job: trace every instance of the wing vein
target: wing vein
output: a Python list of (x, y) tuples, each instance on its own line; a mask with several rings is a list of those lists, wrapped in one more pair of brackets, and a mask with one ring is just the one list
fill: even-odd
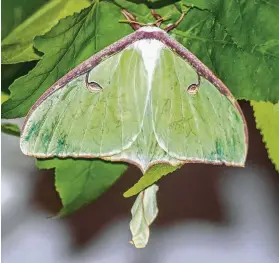
[[(47, 114), (48, 115), (51, 114), (52, 111), (53, 112), (59, 105), (58, 103), (56, 104), (55, 105), (52, 109), (51, 108), (51, 112), (50, 111), (46, 114), (46, 117), (43, 122), (40, 128), (40, 130), (38, 136), (36, 138), (33, 149), (33, 152), (35, 152), (37, 147), (38, 139), (41, 135), (42, 131), (43, 133), (43, 128), (45, 125), (46, 121), (48, 118)], [(48, 147), (47, 145), (46, 154), (47, 156)], [(68, 96), (71, 92), (72, 90), (66, 95)], [(50, 141), (51, 140), (49, 140), (48, 145)], [(52, 139), (52, 136), (51, 137)]]
[(39, 132), (36, 138), (35, 139), (33, 150), (34, 153), (36, 151), (37, 143), (37, 138), (39, 137), (42, 130), (41, 128), (43, 127), (45, 123), (49, 113), (50, 108), (52, 107), (52, 102), (45, 114), (43, 118), (42, 123), (40, 126)]
[[(219, 118), (217, 118), (218, 120), (219, 126), (221, 129), (224, 135), (224, 138), (227, 143), (227, 134), (225, 132), (221, 127), (222, 127), (221, 122), (220, 123), (220, 115), (216, 112), (218, 112), (218, 110), (216, 111), (214, 106), (211, 101), (210, 98), (206, 97), (212, 107), (213, 110), (216, 116), (216, 117), (219, 117)], [(228, 151), (228, 149), (227, 144), (226, 142), (225, 146), (226, 144), (227, 153)], [(212, 124), (211, 126), (210, 124), (211, 130), (212, 132), (212, 126), (211, 128)], [(215, 130), (214, 133), (212, 134), (215, 134)]]
[[(121, 69), (118, 73), (117, 88), (117, 96), (118, 106), (120, 111), (121, 127), (121, 151), (123, 148), (123, 123), (124, 125), (123, 118), (123, 108), (121, 102), (120, 104), (120, 99), (122, 87), (122, 85), (120, 81), (120, 79)], [(121, 61), (121, 56), (120, 59)], [(121, 66), (121, 63), (120, 64)]]
[[(193, 117), (194, 115), (194, 121), (196, 128), (197, 132), (199, 132), (199, 125), (196, 117), (197, 111), (194, 110), (195, 107), (193, 107), (192, 100), (190, 99), (188, 99), (188, 101), (191, 111)], [(199, 137), (200, 136), (197, 136), (199, 143), (200, 148), (202, 157), (204, 160), (204, 152), (202, 147), (201, 140)]]
[[(181, 84), (181, 81), (178, 74), (177, 73), (175, 59), (174, 61), (175, 56), (172, 57), (174, 70), (179, 83), (179, 88), (181, 104), (181, 110), (183, 119), (182, 120), (184, 129), (184, 133), (186, 133), (186, 128), (185, 121), (186, 121), (184, 113), (184, 105), (182, 97), (181, 89), (183, 88)], [(183, 141), (183, 145), (184, 145), (183, 149), (187, 150), (185, 149), (186, 147), (186, 137)]]
[[(134, 68), (133, 73), (134, 73), (133, 80), (133, 90), (134, 98), (137, 109), (137, 114), (138, 122), (142, 121), (140, 119), (140, 110), (138, 104), (138, 97), (136, 95), (136, 73), (137, 73), (136, 69), (138, 61), (138, 57), (136, 57), (136, 60), (134, 64)], [(134, 50), (132, 56), (133, 57), (135, 53), (135, 52)], [(132, 59), (131, 60), (132, 62)]]
[[(83, 134), (82, 140), (81, 140), (79, 152), (81, 152), (83, 148), (84, 140), (86, 136), (85, 136), (87, 132), (89, 124), (90, 122), (91, 124), (91, 117), (92, 119), (93, 112), (100, 100), (100, 96), (99, 96), (95, 104), (92, 105), (91, 103), (91, 108), (92, 108), (91, 112), (87, 117), (87, 121), (85, 130)], [(94, 137), (94, 134), (93, 135)]]

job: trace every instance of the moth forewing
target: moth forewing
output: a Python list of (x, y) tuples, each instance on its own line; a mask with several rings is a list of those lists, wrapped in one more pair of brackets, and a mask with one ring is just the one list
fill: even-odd
[(162, 30), (154, 26), (145, 26), (109, 46), (82, 63), (59, 80), (44, 93), (33, 106), (27, 116), (20, 139), (21, 149), (25, 154), (41, 158), (57, 157), (91, 158), (101, 158), (113, 161), (125, 161), (137, 165), (143, 172), (156, 163), (168, 163), (172, 165), (193, 162), (243, 166), (246, 160), (248, 137), (246, 123), (240, 108), (228, 89), (197, 57)]

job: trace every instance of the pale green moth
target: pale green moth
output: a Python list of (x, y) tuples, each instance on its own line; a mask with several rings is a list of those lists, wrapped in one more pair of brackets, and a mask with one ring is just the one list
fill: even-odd
[(157, 217), (158, 211), (156, 196), (156, 194), (159, 188), (156, 184), (154, 184), (143, 191), (139, 193), (133, 206), (131, 210), (132, 218), (130, 222), (130, 228), (132, 235), (132, 241), (129, 241), (137, 248), (144, 248), (147, 244), (150, 234), (149, 227), (156, 217)]
[(57, 157), (92, 158), (100, 158), (112, 161), (123, 161), (135, 164), (144, 172), (156, 163), (166, 163), (174, 166), (185, 163), (200, 163), (223, 164), (235, 166), (243, 166), (246, 160), (248, 136), (245, 120), (238, 104), (226, 86), (191, 52), (169, 36), (167, 32), (178, 24), (172, 25), (163, 30), (158, 27), (159, 22), (141, 27), (128, 12), (122, 11), (136, 31), (102, 50), (82, 63), (56, 82), (41, 96), (28, 113), (21, 135), (20, 144), (24, 154), (41, 158)]

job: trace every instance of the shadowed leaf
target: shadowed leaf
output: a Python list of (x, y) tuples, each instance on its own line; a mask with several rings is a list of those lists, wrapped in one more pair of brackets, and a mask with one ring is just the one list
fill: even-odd
[(37, 167), (41, 169), (48, 169), (55, 168), (55, 183), (56, 189), (60, 196), (62, 201), (63, 207), (58, 216), (64, 216), (77, 210), (84, 205), (96, 199), (110, 187), (124, 172), (127, 168), (127, 165), (123, 164), (113, 164), (97, 160), (81, 160), (67, 159), (63, 160), (55, 158), (56, 159), (44, 160), (37, 160)]
[(20, 127), (19, 129), (18, 125), (10, 123), (5, 123), (1, 124), (1, 131), (4, 133), (15, 136), (20, 136)]

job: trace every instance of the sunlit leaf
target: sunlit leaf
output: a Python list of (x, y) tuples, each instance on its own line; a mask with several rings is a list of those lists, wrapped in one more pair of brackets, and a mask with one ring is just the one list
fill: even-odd
[(267, 149), (269, 157), (273, 163), (277, 171), (279, 172), (279, 141), (278, 143), (279, 135), (279, 103), (275, 104), (268, 102), (258, 102), (252, 101), (251, 103), (253, 107), (256, 120), (257, 128), (260, 129), (261, 133), (263, 137), (263, 140)]

